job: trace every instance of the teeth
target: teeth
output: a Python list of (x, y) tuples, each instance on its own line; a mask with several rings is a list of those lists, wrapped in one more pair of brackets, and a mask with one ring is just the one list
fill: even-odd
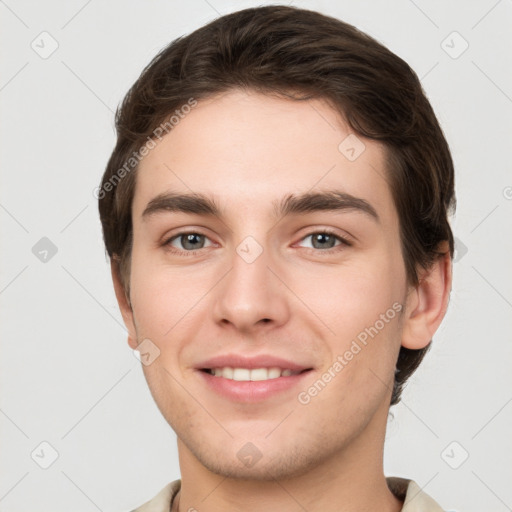
[(281, 376), (281, 369), (279, 368), (269, 368), (268, 373), (268, 379), (272, 379), (277, 378)]
[(250, 375), (251, 371), (248, 369), (238, 368), (234, 368), (233, 371), (233, 380), (238, 381), (247, 381), (251, 380)]
[(268, 380), (268, 370), (264, 368), (259, 368), (261, 369), (252, 369), (250, 372), (250, 380), (253, 381), (261, 381)]
[(223, 368), (215, 368), (210, 370), (210, 373), (215, 376), (237, 381), (262, 381), (274, 379), (281, 377), (285, 377), (297, 374), (301, 372), (293, 372), (289, 369), (282, 369), (277, 367), (252, 369), (225, 367)]

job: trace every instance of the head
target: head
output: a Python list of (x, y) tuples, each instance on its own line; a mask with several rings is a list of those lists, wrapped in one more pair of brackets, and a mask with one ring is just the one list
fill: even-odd
[[(359, 343), (361, 351), (312, 402), (298, 408), (304, 435), (308, 434), (308, 417), (339, 406), (331, 420), (338, 421), (347, 413), (366, 408), (358, 423), (347, 424), (343, 444), (367, 423), (376, 411), (398, 403), (405, 383), (419, 365), (446, 310), (454, 245), (447, 214), (455, 208), (453, 164), (446, 140), (416, 74), (404, 61), (355, 27), (318, 13), (289, 7), (275, 6), (243, 10), (220, 18), (169, 45), (156, 56), (129, 91), (116, 115), (117, 141), (98, 191), (100, 216), (118, 298), (133, 348), (149, 337), (162, 355), (143, 370), (162, 414), (194, 453), (203, 413), (184, 390), (201, 393), (192, 371), (203, 355), (231, 352), (296, 354), (298, 360), (315, 368), (308, 385), (318, 380), (366, 329), (366, 346)], [(248, 439), (242, 417), (260, 425), (262, 435), (281, 413), (277, 400), (263, 415), (262, 408), (237, 405), (244, 414), (238, 416), (223, 401), (209, 403), (226, 421), (231, 436)], [(314, 231), (304, 230), (308, 225), (337, 227), (321, 243), (343, 237), (348, 243), (341, 251), (325, 256), (298, 244)], [(184, 225), (209, 240), (193, 256), (183, 255), (183, 237), (168, 239)], [(335, 213), (323, 206), (333, 190), (350, 194), (349, 207)], [(249, 263), (241, 257), (239, 244), (247, 238), (256, 258)], [(168, 192), (193, 196), (169, 203), (161, 198)], [(283, 203), (283, 197), (309, 193), (308, 201)], [(301, 457), (289, 446), (290, 459), (280, 461), (281, 467)], [(363, 390), (359, 398), (343, 396), (343, 390)], [(277, 450), (256, 436), (277, 461)], [(366, 388), (368, 367), (375, 375), (375, 382)], [(195, 201), (200, 194), (212, 198), (214, 204)], [(210, 445), (211, 461), (219, 456)]]

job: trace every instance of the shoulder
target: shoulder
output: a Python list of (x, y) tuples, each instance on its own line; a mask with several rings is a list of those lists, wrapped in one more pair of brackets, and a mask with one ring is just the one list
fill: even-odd
[(181, 480), (176, 480), (171, 482), (161, 489), (157, 495), (150, 500), (130, 512), (169, 512), (173, 500), (181, 486)]
[(395, 496), (404, 501), (403, 507), (401, 512), (444, 512), (438, 503), (431, 497), (427, 493), (423, 491), (415, 481), (403, 478), (395, 477), (387, 477), (386, 480), (389, 488)]
[[(386, 479), (389, 489), (400, 499), (405, 501), (401, 512), (444, 512), (438, 503), (420, 488), (415, 481), (403, 478), (395, 477), (387, 477)], [(181, 480), (176, 480), (163, 487), (156, 496), (131, 512), (169, 512), (173, 500), (180, 489), (181, 485)]]

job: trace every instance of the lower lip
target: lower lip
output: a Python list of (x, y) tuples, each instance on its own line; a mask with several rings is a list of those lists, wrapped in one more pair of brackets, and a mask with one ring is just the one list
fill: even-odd
[(241, 402), (260, 402), (265, 400), (280, 393), (291, 389), (298, 385), (313, 370), (308, 370), (299, 374), (262, 381), (237, 381), (221, 377), (217, 377), (203, 371), (198, 371), (201, 376), (209, 387), (219, 394), (231, 400)]

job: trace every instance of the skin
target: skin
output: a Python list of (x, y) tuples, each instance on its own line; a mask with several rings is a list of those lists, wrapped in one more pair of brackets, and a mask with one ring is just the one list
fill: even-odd
[[(403, 504), (388, 490), (383, 472), (383, 445), (396, 361), (400, 346), (417, 349), (427, 346), (446, 312), (451, 284), (451, 259), (446, 254), (427, 271), (422, 271), (418, 288), (408, 287), (400, 246), (398, 218), (386, 179), (385, 148), (377, 142), (359, 137), (367, 147), (355, 161), (349, 161), (337, 148), (351, 131), (338, 114), (322, 100), (292, 101), (245, 91), (232, 91), (201, 102), (141, 161), (132, 209), (134, 239), (130, 279), (130, 308), (113, 261), (113, 281), (132, 350), (147, 337), (160, 349), (160, 356), (143, 369), (152, 394), (162, 414), (177, 434), (182, 485), (174, 510), (243, 511), (356, 511), (370, 510), (399, 511)], [(238, 403), (214, 393), (199, 377), (194, 365), (210, 357), (225, 353), (277, 355), (315, 368), (300, 387), (276, 395), (260, 403)], [(381, 221), (355, 210), (313, 212), (274, 218), (271, 203), (290, 193), (340, 189), (370, 202)], [(297, 394), (312, 385), (350, 346), (359, 333), (376, 322), (396, 302), (404, 307), (306, 406), (298, 401)], [(221, 207), (222, 218), (185, 213), (165, 212), (143, 219), (141, 214), (155, 195), (170, 191), (183, 193), (198, 192), (213, 196)], [(327, 227), (351, 241), (351, 246), (337, 244), (326, 254), (326, 245), (313, 245), (313, 234)], [(235, 250), (248, 235), (252, 236), (264, 250), (250, 265)], [(199, 233), (207, 236), (194, 243), (198, 249), (194, 255), (182, 254), (187, 248), (178, 236), (167, 248), (161, 244), (178, 233)], [(243, 465), (236, 454), (248, 441), (255, 445), (263, 457), (250, 468)]]

